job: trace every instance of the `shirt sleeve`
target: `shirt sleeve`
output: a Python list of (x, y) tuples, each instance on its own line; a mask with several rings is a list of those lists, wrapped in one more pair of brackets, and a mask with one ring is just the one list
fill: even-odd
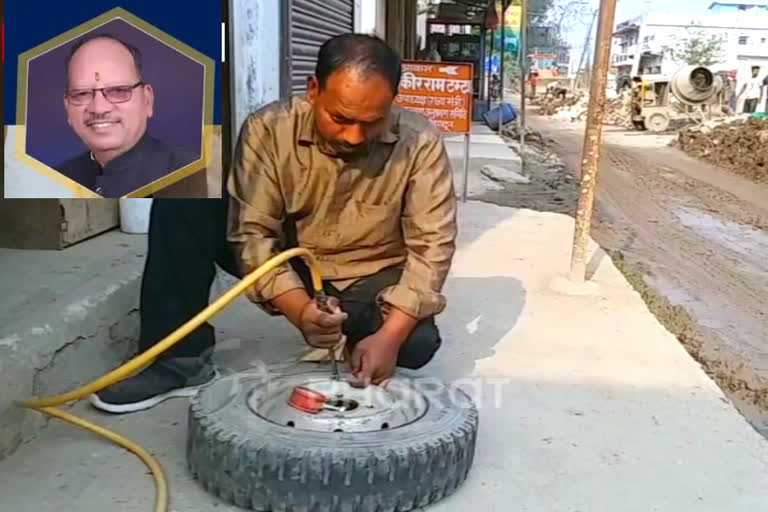
[[(244, 275), (258, 268), (281, 251), (282, 227), (285, 215), (284, 205), (279, 182), (280, 178), (276, 160), (275, 137), (270, 133), (263, 120), (252, 115), (244, 124), (236, 147), (232, 169), (227, 181), (229, 200), (228, 239), (233, 245)], [(287, 263), (265, 274), (246, 294), (250, 300), (258, 304), (270, 314), (278, 313), (268, 302), (293, 289), (304, 288), (302, 281)]]
[(407, 257), (401, 279), (397, 285), (384, 289), (379, 296), (379, 301), (383, 306), (390, 305), (417, 319), (422, 319), (439, 314), (444, 310), (446, 301), (441, 291), (448, 274), (455, 250), (455, 241), (457, 232), (456, 219), (456, 200), (453, 181), (453, 171), (440, 132), (431, 128), (422, 133), (420, 146), (413, 158), (414, 163), (406, 193), (401, 223), (407, 251)]

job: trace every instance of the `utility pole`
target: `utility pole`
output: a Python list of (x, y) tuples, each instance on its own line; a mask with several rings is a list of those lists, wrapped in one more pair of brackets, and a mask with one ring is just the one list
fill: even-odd
[(593, 31), (595, 22), (599, 11), (595, 8), (593, 15), (586, 38), (576, 74), (574, 85), (574, 89), (577, 89), (580, 80), (581, 72), (583, 67), (584, 61), (590, 46), (592, 31)]
[(590, 93), (590, 97), (584, 143), (581, 177), (581, 188), (577, 211), (571, 265), (570, 280), (575, 283), (584, 283), (586, 279), (587, 253), (590, 235), (597, 175), (599, 166), (603, 116), (605, 110), (607, 81), (617, 0), (601, 0), (600, 4), (598, 30)]

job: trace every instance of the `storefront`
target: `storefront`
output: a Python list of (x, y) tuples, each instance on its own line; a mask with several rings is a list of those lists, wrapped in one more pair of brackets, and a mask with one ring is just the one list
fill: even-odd
[(281, 67), (281, 96), (285, 97), (306, 92), (308, 80), (314, 73), (319, 50), (325, 41), (336, 35), (356, 31), (355, 17), (360, 11), (355, 9), (355, 0), (327, 0), (320, 2), (313, 0), (283, 0), (283, 6), (281, 32), (283, 36)]
[(225, 112), (229, 112), (225, 149), (225, 165), (229, 163), (240, 128), (248, 115), (267, 103), (306, 92), (308, 78), (314, 73), (318, 52), (324, 42), (335, 35), (356, 31), (359, 26), (362, 0), (327, 0), (321, 3), (314, 0), (223, 0), (224, 6), (225, 65), (225, 83), (228, 91), (223, 100)]

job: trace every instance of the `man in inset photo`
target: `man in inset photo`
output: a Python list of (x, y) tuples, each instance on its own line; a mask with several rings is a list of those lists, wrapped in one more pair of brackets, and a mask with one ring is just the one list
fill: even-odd
[(116, 37), (106, 34), (96, 34), (85, 37), (72, 47), (66, 62), (66, 89), (64, 100), (68, 123), (88, 148), (86, 152), (55, 167), (57, 171), (104, 197), (121, 197), (139, 189), (197, 160), (198, 156), (187, 150), (169, 145), (147, 134), (148, 121), (153, 116), (155, 101), (153, 86), (145, 81), (142, 72), (142, 54), (136, 47)]

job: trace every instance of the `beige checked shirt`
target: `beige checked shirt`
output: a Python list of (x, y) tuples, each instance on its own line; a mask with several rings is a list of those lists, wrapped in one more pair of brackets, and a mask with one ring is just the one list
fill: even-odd
[[(294, 226), (297, 245), (311, 250), (319, 261), (323, 278), (342, 290), (359, 279), (393, 266), (404, 268), (400, 283), (382, 291), (378, 299), (382, 306), (391, 305), (418, 319), (440, 313), (446, 305), (441, 291), (455, 251), (456, 225), (456, 203), (451, 166), (440, 133), (425, 118), (393, 105), (389, 127), (365, 155), (346, 161), (333, 155), (316, 135), (313, 110), (305, 97), (294, 97), (289, 101), (268, 105), (250, 116), (242, 128), (228, 182), (230, 199), (229, 240), (234, 244), (244, 272), (252, 271), (282, 250), (290, 248), (285, 236), (287, 222)], [(303, 287), (301, 280), (287, 264), (264, 276), (248, 294), (251, 300), (267, 308), (270, 301), (289, 290)]]

